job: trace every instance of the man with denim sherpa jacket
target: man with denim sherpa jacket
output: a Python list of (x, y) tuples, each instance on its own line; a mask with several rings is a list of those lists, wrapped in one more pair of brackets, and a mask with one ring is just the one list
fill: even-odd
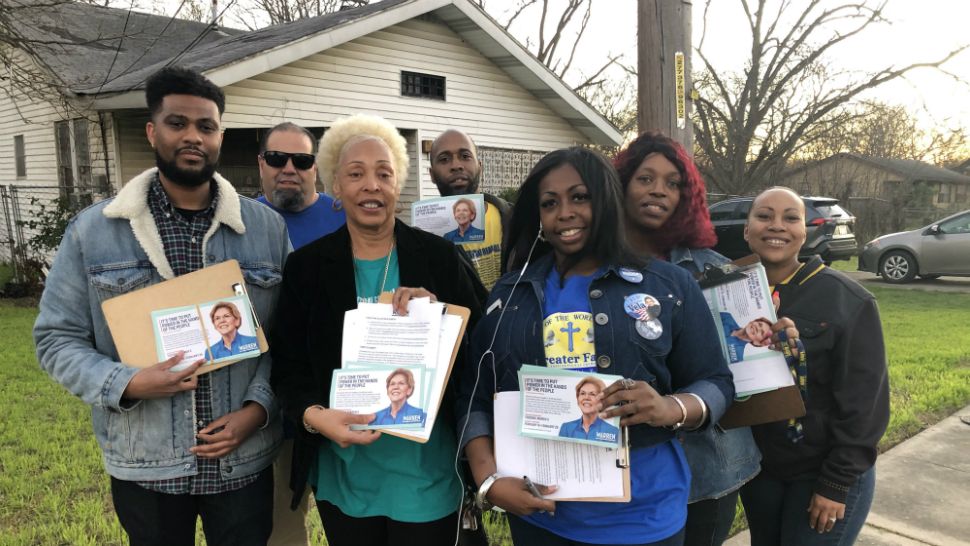
[[(89, 206), (69, 223), (48, 277), (34, 331), (39, 363), (53, 378), (92, 407), (93, 426), (110, 479), (115, 511), (132, 544), (194, 544), (196, 521), (201, 516), (208, 544), (265, 544), (272, 526), (272, 475), (269, 468), (281, 438), (278, 408), (269, 384), (270, 362), (269, 352), (196, 377), (201, 360), (174, 372), (181, 355), (140, 370), (121, 363), (100, 305), (104, 300), (230, 259), (239, 261), (254, 309), (265, 324), (271, 320), (283, 264), (290, 247), (283, 219), (263, 205), (238, 195), (231, 184), (215, 172), (222, 140), (221, 116), (226, 102), (220, 89), (196, 72), (170, 66), (151, 76), (145, 87), (151, 120), (145, 128), (158, 165), (129, 181), (114, 199)], [(131, 320), (150, 320), (132, 315)]]

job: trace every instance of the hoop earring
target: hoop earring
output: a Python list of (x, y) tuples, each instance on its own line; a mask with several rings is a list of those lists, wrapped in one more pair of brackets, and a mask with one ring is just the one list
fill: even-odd
[(338, 212), (344, 209), (343, 208), (343, 207), (341, 199), (337, 198), (336, 198), (331, 202), (331, 207), (334, 212)]

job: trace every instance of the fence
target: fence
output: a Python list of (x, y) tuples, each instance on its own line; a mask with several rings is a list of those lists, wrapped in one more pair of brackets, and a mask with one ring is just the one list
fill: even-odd
[(38, 245), (38, 238), (43, 232), (43, 226), (35, 225), (53, 221), (60, 211), (72, 214), (95, 202), (99, 201), (109, 195), (90, 189), (75, 188), (70, 194), (58, 187), (44, 186), (12, 185), (0, 185), (0, 261), (12, 266), (14, 282), (25, 282), (31, 273), (30, 268), (45, 267), (53, 257), (53, 250), (41, 250)]

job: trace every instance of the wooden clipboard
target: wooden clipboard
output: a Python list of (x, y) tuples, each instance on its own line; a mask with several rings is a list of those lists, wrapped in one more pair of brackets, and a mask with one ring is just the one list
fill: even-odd
[[(798, 386), (793, 385), (752, 395), (743, 400), (735, 400), (717, 424), (726, 429), (757, 425), (805, 416), (806, 410)], [(696, 275), (702, 288), (707, 288), (737, 279), (741, 271), (754, 264), (761, 263), (758, 255), (752, 254), (733, 261), (724, 269), (709, 265), (705, 271)]]
[[(121, 361), (128, 366), (143, 368), (156, 364), (159, 360), (156, 350), (155, 334), (151, 317), (152, 312), (162, 309), (189, 306), (238, 296), (233, 285), (241, 285), (245, 290), (245, 281), (237, 260), (229, 260), (163, 282), (106, 300), (102, 304), (102, 309)], [(210, 372), (246, 358), (212, 361), (210, 356), (210, 360), (199, 368), (196, 375)], [(259, 320), (253, 320), (260, 353), (265, 353), (269, 347)]]
[(806, 410), (797, 385), (793, 385), (766, 392), (752, 395), (745, 400), (735, 400), (720, 420), (719, 424), (722, 428), (727, 429), (756, 425), (785, 420), (805, 416)]
[[(450, 304), (446, 304), (445, 313), (449, 315), (457, 316), (461, 318), (461, 324), (458, 335), (454, 343), (448, 365), (445, 381), (445, 387), (447, 387), (461, 344), (465, 334), (470, 316), (470, 309), (461, 306)], [(429, 440), (430, 434), (428, 438), (418, 435), (410, 434), (405, 430), (395, 430), (390, 429), (380, 431), (383, 433), (424, 444)], [(378, 303), (391, 304), (393, 294), (389, 292), (385, 292), (379, 296)], [(445, 388), (439, 394), (437, 402), (438, 412), (435, 417), (440, 416), (440, 410)], [(431, 423), (432, 429), (435, 423)]]

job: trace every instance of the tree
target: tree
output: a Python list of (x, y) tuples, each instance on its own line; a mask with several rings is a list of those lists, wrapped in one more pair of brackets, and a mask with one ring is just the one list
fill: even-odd
[(229, 11), (230, 19), (239, 23), (249, 30), (253, 30), (267, 26), (285, 23), (311, 17), (323, 15), (337, 11), (345, 4), (352, 5), (361, 5), (366, 4), (367, 0), (241, 0), (236, 2), (234, 8)]
[[(604, 61), (591, 71), (584, 71), (575, 67), (574, 62), (592, 14), (593, 0), (519, 0), (496, 18), (506, 31), (518, 36), (525, 48), (559, 78), (570, 83), (574, 91), (623, 132), (636, 130), (636, 97), (634, 79), (636, 75), (636, 69), (626, 64), (624, 53), (609, 53)], [(527, 15), (538, 10), (538, 27), (528, 27), (518, 23)], [(476, 3), (484, 10), (489, 11), (499, 7), (480, 0)]]
[(855, 153), (863, 156), (924, 161), (940, 166), (951, 164), (963, 156), (968, 144), (966, 129), (959, 127), (924, 129), (914, 112), (902, 105), (896, 105), (874, 100), (870, 100), (845, 108), (845, 123), (834, 128), (823, 137), (807, 145), (792, 158), (793, 162), (821, 160), (841, 152)]
[(708, 9), (712, 5), (709, 0), (704, 8), (705, 22), (696, 54), (701, 68), (694, 81), (698, 95), (695, 100), (695, 137), (699, 163), (710, 185), (725, 193), (745, 194), (769, 185), (781, 172), (788, 160), (855, 117), (846, 106), (866, 91), (901, 77), (916, 68), (925, 67), (939, 68), (969, 46), (960, 47), (935, 60), (898, 67), (888, 66), (866, 73), (837, 70), (827, 59), (826, 55), (837, 51), (839, 46), (873, 25), (884, 23), (883, 10), (888, 0), (832, 3), (824, 0), (801, 1), (778, 0), (770, 6), (768, 0), (739, 0), (750, 32), (750, 58), (741, 74), (726, 74), (715, 67), (704, 53)]

